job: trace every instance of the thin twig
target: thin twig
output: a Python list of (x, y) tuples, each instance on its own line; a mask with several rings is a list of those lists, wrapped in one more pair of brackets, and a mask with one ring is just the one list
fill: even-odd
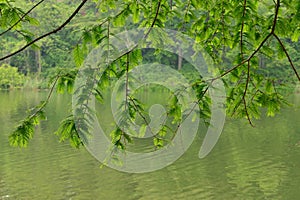
[(53, 93), (53, 92), (58, 80), (61, 76), (60, 77), (61, 72), (59, 72), (54, 81), (51, 87), (46, 99), (41, 106), (39, 106), (38, 110), (36, 110), (32, 115), (31, 114), (29, 118), (32, 118), (37, 115), (37, 113), (41, 111), (48, 103)]
[(299, 81), (300, 81), (300, 77), (298, 72), (297, 71), (297, 70), (294, 65), (284, 45), (279, 37), (274, 33), (275, 34), (273, 34), (275, 38), (276, 38), (284, 52), (286, 56), (287, 57), (290, 64), (293, 70)]
[(129, 62), (130, 57), (130, 53), (128, 53), (126, 59), (126, 72), (125, 76), (126, 74), (125, 87), (125, 111), (127, 108), (128, 104), (129, 88), (129, 64), (130, 60)]
[[(191, 109), (187, 114), (184, 119), (181, 120), (184, 121), (191, 115), (191, 114), (195, 109), (196, 107), (205, 95), (207, 92), (209, 88), (209, 86), (207, 86), (203, 93), (203, 97), (200, 99), (198, 99), (198, 101), (194, 103), (193, 107)], [(174, 132), (176, 133), (181, 126), (183, 124), (182, 123), (178, 124), (178, 125)], [(173, 139), (172, 137), (171, 141)]]
[(254, 127), (254, 126), (249, 115), (246, 101), (246, 96), (247, 92), (250, 79), (250, 61), (248, 61), (247, 66), (247, 78), (245, 87), (242, 99), (243, 99), (244, 108), (246, 113), (246, 116), (251, 126)]
[(144, 115), (143, 115), (134, 101), (134, 99), (129, 95), (128, 97), (129, 99), (133, 104), (135, 108), (135, 109), (140, 116), (143, 120), (145, 124), (146, 124), (149, 129), (149, 130), (153, 136), (153, 137), (157, 137), (155, 133), (154, 133), (149, 125), (149, 123)]

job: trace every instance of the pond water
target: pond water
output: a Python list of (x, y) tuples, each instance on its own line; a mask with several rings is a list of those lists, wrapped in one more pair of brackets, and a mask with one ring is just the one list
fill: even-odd
[[(47, 108), (49, 119), (37, 127), (35, 136), (27, 148), (23, 149), (10, 147), (8, 143), (8, 136), (10, 132), (20, 119), (26, 115), (26, 110), (40, 101), (47, 95), (43, 92), (14, 91), (10, 92), (0, 92), (0, 199), (106, 199), (217, 199), (300, 199), (300, 107), (285, 108), (281, 114), (273, 118), (264, 118), (255, 122), (256, 128), (250, 127), (245, 120), (227, 120), (222, 134), (217, 144), (211, 153), (203, 159), (198, 159), (198, 152), (205, 134), (201, 132), (189, 149), (181, 158), (166, 168), (153, 172), (141, 174), (132, 174), (120, 172), (106, 167), (100, 168), (101, 163), (88, 153), (85, 148), (77, 149), (72, 148), (68, 143), (59, 143), (57, 137), (53, 134), (61, 120), (70, 110), (70, 96), (64, 95), (54, 97)], [(300, 105), (299, 95), (293, 101)]]

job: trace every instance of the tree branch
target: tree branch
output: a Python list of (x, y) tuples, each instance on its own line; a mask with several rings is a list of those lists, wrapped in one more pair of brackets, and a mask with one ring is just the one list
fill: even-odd
[(270, 37), (274, 33), (269, 33), (265, 38), (260, 44), (257, 48), (248, 58), (244, 60), (240, 63), (233, 67), (229, 69), (220, 75), (214, 78), (213, 78), (209, 80), (214, 81), (223, 77), (236, 69), (252, 59), (255, 56), (265, 43)]
[(40, 1), (36, 4), (29, 10), (19, 18), (20, 19), (16, 22), (6, 30), (0, 33), (0, 37), (1, 36), (13, 29), (16, 25), (22, 21), (28, 14), (43, 2), (45, 0), (42, 0)]
[(157, 7), (156, 11), (155, 16), (149, 29), (145, 35), (144, 34), (144, 39), (148, 37), (149, 34), (154, 26), (158, 16), (161, 5), (161, 1), (159, 1)]
[(286, 56), (287, 57), (290, 64), (293, 70), (299, 81), (300, 81), (300, 77), (298, 72), (297, 71), (297, 70), (294, 65), (285, 47), (279, 37), (274, 33), (275, 34), (273, 34), (275, 38), (276, 38), (284, 52)]
[(0, 57), (0, 61), (4, 60), (17, 54), (21, 52), (33, 44), (42, 39), (56, 33), (62, 29), (68, 24), (70, 23), (70, 22), (76, 15), (79, 11), (85, 4), (87, 1), (88, 0), (83, 0), (81, 3), (68, 19), (60, 26), (57, 28), (39, 37), (28, 43), (24, 46), (16, 51), (1, 58)]
[(271, 33), (275, 33), (275, 30), (277, 22), (278, 15), (280, 4), (280, 0), (277, 0), (277, 3), (275, 5), (275, 14), (273, 22), (273, 24), (272, 28)]
[(273, 35), (275, 35), (275, 30), (277, 22), (278, 15), (280, 4), (280, 0), (277, 0), (277, 3), (275, 5), (275, 13), (272, 27), (271, 31), (260, 44), (257, 48), (248, 58), (244, 60), (240, 63), (230, 69), (229, 69), (222, 74), (212, 79), (210, 79), (212, 82), (223, 77), (234, 70), (241, 66), (252, 59), (259, 51), (268, 39)]

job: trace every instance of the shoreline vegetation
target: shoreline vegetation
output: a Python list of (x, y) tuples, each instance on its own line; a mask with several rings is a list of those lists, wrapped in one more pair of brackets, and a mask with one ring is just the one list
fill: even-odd
[[(28, 74), (26, 75), (18, 71), (18, 67), (11, 66), (7, 64), (2, 64), (4, 65), (0, 65), (0, 90), (14, 90), (18, 89), (25, 90), (46, 90), (50, 89), (51, 81), (52, 77), (61, 69), (57, 69), (49, 70), (41, 75), (34, 73)], [(296, 93), (300, 93), (300, 84), (296, 83), (286, 80), (281, 80), (278, 89), (283, 92), (287, 94)], [(193, 70), (188, 69), (184, 69), (180, 71), (188, 80), (193, 76)]]
[(17, 67), (14, 67), (7, 64), (4, 64), (0, 66), (0, 90), (7, 90), (7, 91), (19, 89), (24, 90), (45, 90), (49, 89), (48, 82), (50, 81), (46, 80), (49, 78), (41, 77), (36, 74), (25, 75), (20, 72), (19, 71)]

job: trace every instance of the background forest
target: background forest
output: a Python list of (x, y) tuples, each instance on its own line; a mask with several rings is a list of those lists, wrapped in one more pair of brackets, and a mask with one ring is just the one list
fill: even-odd
[[(16, 67), (19, 73), (26, 76), (22, 79), (25, 87), (48, 88), (47, 80), (54, 75), (57, 69), (66, 68), (72, 69), (82, 62), (83, 56), (78, 54), (78, 50), (82, 52), (87, 51), (87, 47), (81, 44), (86, 43), (85, 39), (92, 37), (95, 40), (102, 39), (104, 28), (98, 22), (105, 21), (105, 17), (102, 18), (108, 11), (102, 13), (103, 5), (100, 10), (95, 2), (88, 2), (86, 6), (81, 9), (75, 18), (68, 26), (56, 33), (34, 44), (30, 47), (16, 55), (0, 62), (2, 66), (1, 71), (7, 70), (8, 66)], [(38, 6), (24, 18), (24, 23), (16, 25), (12, 30), (6, 32), (6, 27), (18, 21), (20, 16), (27, 10), (31, 9), (38, 1), (24, 0), (17, 0), (15, 1), (1, 1), (1, 5), (5, 8), (8, 16), (7, 18), (2, 17), (0, 23), (1, 32), (0, 36), (1, 44), (0, 55), (5, 55), (22, 47), (26, 42), (30, 42), (36, 37), (53, 30), (65, 21), (77, 7), (77, 2), (64, 0), (65, 1), (51, 0), (42, 2), (42, 6)], [(267, 46), (263, 47), (259, 53), (257, 61), (259, 66), (258, 72), (263, 74), (265, 78), (273, 79), (280, 83), (294, 83), (293, 72), (289, 68), (289, 63), (276, 41), (270, 40)], [(173, 20), (165, 23), (164, 27), (172, 29), (178, 29), (197, 32), (201, 27), (205, 29), (214, 26), (213, 22), (203, 18), (197, 19), (203, 12), (201, 9), (197, 10), (196, 1), (191, 1), (190, 9), (186, 14), (184, 22), (173, 13)], [(238, 49), (227, 41), (228, 45), (222, 48), (222, 55), (218, 57), (219, 49), (211, 49), (209, 42), (216, 42), (212, 40), (221, 40), (219, 35), (204, 30), (199, 36), (203, 42), (207, 39), (206, 46), (208, 51), (215, 51), (214, 58), (223, 60), (224, 69), (233, 66), (233, 60), (237, 60)], [(122, 26), (128, 29), (137, 27), (135, 22), (141, 21), (133, 10), (134, 4), (130, 6), (130, 1), (124, 3), (116, 1), (115, 3), (110, 2), (112, 6), (110, 13), (120, 3), (124, 8), (117, 17), (113, 17), (115, 26)], [(294, 34), (284, 40), (286, 47), (296, 67), (299, 66), (300, 55), (298, 54), (300, 48), (298, 40), (299, 34), (297, 29)], [(180, 69), (182, 68), (176, 55), (164, 55), (164, 52), (156, 52), (156, 57), (145, 57), (146, 53), (151, 54), (154, 52), (150, 50), (143, 54), (147, 63), (155, 60), (165, 64), (169, 64), (175, 68)], [(252, 12), (256, 12), (266, 18), (273, 12), (270, 8), (268, 1), (258, 7), (249, 3), (246, 8)], [(16, 87), (21, 87), (19, 78), (10, 81), (11, 86)], [(283, 33), (292, 25), (281, 23), (279, 29)], [(239, 33), (232, 32), (227, 40), (235, 40)], [(238, 15), (238, 6), (236, 9), (228, 11), (227, 15)], [(252, 41), (245, 40), (245, 46), (250, 46), (254, 45)], [(245, 25), (245, 36), (250, 30), (250, 25)], [(8, 87), (4, 80), (0, 87), (4, 89)], [(2, 80), (5, 79), (4, 75), (0, 75)], [(235, 26), (233, 22), (227, 26)], [(178, 2), (174, 1), (174, 8)], [(134, 20), (127, 19), (128, 16)], [(183, 61), (183, 65), (188, 64)], [(13, 74), (16, 72), (6, 72)], [(256, 10), (250, 10), (256, 7)], [(237, 13), (231, 13), (235, 10)]]

